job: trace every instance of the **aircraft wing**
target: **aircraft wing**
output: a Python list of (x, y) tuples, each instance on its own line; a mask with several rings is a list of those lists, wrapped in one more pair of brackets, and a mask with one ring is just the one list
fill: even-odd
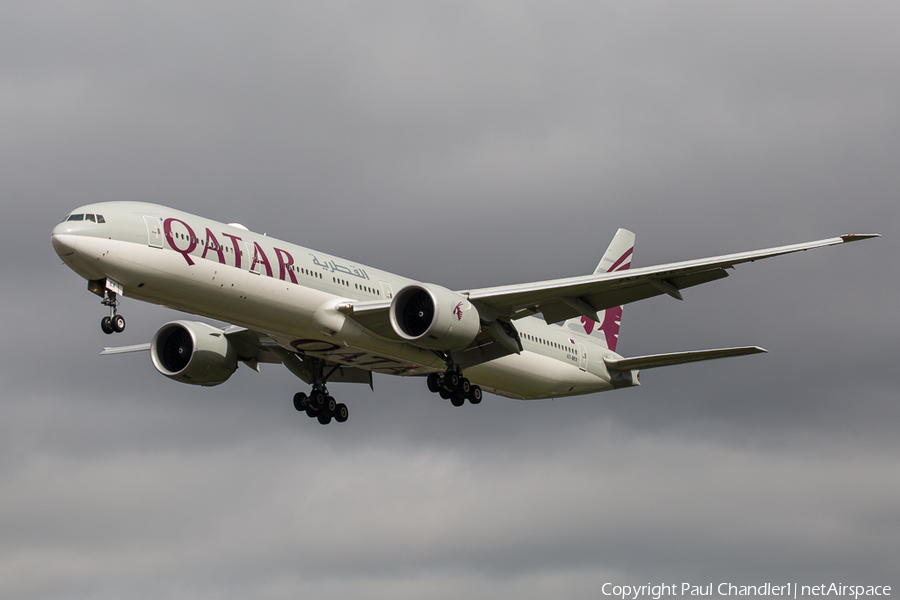
[[(234, 344), (238, 355), (239, 359), (258, 371), (258, 363), (283, 363), (283, 355), (287, 352), (266, 334), (235, 326), (229, 326), (224, 331), (225, 336)], [(151, 351), (151, 342), (136, 345), (119, 347), (104, 347), (100, 355), (110, 355)]]
[[(223, 333), (235, 347), (237, 359), (258, 372), (260, 363), (283, 364), (295, 375), (307, 383), (313, 384), (314, 373), (311, 361), (306, 357), (285, 349), (265, 333), (237, 326), (228, 326)], [(372, 373), (354, 367), (326, 361), (329, 382), (365, 383), (372, 387)], [(100, 355), (110, 355), (151, 351), (151, 342), (129, 346), (104, 348)]]
[(602, 310), (663, 294), (682, 299), (680, 290), (726, 277), (726, 270), (739, 264), (811, 249), (881, 236), (877, 234), (848, 234), (837, 237), (804, 243), (634, 269), (532, 283), (475, 289), (461, 292), (479, 307), (479, 312), (498, 318), (516, 319), (540, 312), (547, 323), (554, 323), (581, 315), (599, 321), (597, 313)]

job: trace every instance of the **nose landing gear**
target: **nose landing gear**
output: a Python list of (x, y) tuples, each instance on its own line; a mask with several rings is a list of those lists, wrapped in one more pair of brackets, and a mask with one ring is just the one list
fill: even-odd
[(110, 316), (103, 317), (101, 321), (101, 329), (105, 334), (120, 333), (125, 330), (125, 319), (117, 313), (117, 307), (119, 303), (115, 292), (110, 290), (105, 290), (102, 302), (103, 305), (110, 307)]

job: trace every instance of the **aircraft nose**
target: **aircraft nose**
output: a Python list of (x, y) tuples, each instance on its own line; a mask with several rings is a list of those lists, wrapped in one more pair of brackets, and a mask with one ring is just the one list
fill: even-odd
[(53, 247), (57, 254), (61, 257), (70, 255), (74, 253), (77, 242), (77, 236), (69, 232), (66, 223), (61, 223), (54, 228), (51, 234), (51, 240)]

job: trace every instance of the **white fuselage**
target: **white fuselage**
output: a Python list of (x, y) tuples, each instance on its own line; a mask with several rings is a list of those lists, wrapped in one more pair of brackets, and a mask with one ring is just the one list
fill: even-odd
[[(109, 279), (120, 286), (125, 296), (264, 332), (286, 349), (375, 372), (396, 375), (419, 375), (446, 370), (445, 361), (434, 351), (373, 333), (335, 309), (347, 301), (389, 301), (397, 291), (416, 281), (225, 224), (158, 205), (129, 202), (111, 202), (83, 206), (74, 212), (103, 216), (104, 224), (96, 221), (64, 221), (52, 231), (53, 246), (65, 263), (87, 280)], [(467, 368), (464, 375), (487, 391), (509, 397), (527, 399), (567, 396), (614, 389), (602, 358), (619, 356), (585, 336), (532, 317), (515, 321), (524, 351)]]

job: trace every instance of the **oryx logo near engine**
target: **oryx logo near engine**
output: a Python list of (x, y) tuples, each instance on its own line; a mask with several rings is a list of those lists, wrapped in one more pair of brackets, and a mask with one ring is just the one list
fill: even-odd
[(459, 302), (454, 308), (451, 313), (456, 317), (458, 321), (461, 321), (463, 317), (462, 311), (462, 307), (463, 303)]

